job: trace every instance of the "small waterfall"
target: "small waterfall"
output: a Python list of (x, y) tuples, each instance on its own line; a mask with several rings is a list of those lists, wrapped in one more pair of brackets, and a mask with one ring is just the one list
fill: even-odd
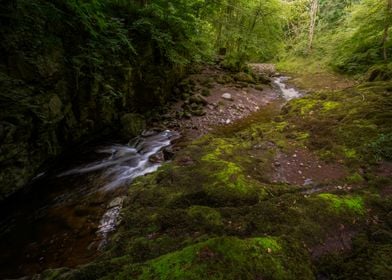
[(302, 95), (299, 91), (292, 87), (287, 86), (287, 85), (285, 82), (290, 78), (285, 76), (280, 76), (273, 79), (273, 83), (279, 88), (282, 94), (282, 97), (288, 101), (292, 99), (301, 97)]

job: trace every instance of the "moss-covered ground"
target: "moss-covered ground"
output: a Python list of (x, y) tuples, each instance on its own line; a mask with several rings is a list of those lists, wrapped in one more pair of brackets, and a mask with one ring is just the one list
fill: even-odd
[[(208, 135), (191, 143), (177, 154), (173, 162), (164, 165), (158, 172), (138, 179), (129, 187), (128, 196), (123, 213), (123, 222), (104, 255), (94, 263), (72, 270), (47, 271), (42, 276), (47, 279), (392, 279), (392, 200), (390, 196), (392, 183), (390, 174), (377, 172), (378, 168), (392, 159), (392, 82), (366, 83), (346, 90), (317, 92), (289, 102), (282, 110), (271, 106), (246, 119)], [(271, 182), (267, 178), (272, 169), (276, 153), (289, 151), (297, 147), (307, 148), (323, 160), (343, 164), (351, 174), (334, 183), (341, 188), (319, 188), (313, 192), (304, 192), (305, 186)]]

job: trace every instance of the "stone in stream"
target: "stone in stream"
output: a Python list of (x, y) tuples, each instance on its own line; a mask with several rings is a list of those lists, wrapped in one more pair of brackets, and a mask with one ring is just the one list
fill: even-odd
[(162, 151), (164, 158), (164, 160), (171, 160), (174, 156), (174, 152), (172, 147), (171, 146), (164, 148)]
[(233, 101), (232, 95), (229, 93), (225, 93), (221, 95), (223, 96), (222, 97), (223, 99)]
[(160, 151), (155, 154), (150, 156), (149, 158), (149, 162), (154, 163), (160, 163), (164, 161), (164, 153), (161, 151)]
[(122, 197), (117, 197), (115, 198), (108, 204), (107, 209), (113, 208), (114, 207), (122, 207), (122, 205), (125, 199), (125, 196), (120, 196)]
[(313, 180), (310, 178), (308, 178), (304, 180), (304, 185), (303, 183), (304, 186), (311, 185), (313, 184)]

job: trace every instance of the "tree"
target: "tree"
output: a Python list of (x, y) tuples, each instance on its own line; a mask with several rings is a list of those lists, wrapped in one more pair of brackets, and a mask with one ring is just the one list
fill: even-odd
[(308, 47), (308, 51), (310, 51), (312, 49), (314, 36), (315, 29), (316, 27), (317, 15), (319, 7), (319, 5), (318, 0), (312, 0), (310, 11), (310, 24), (309, 28)]

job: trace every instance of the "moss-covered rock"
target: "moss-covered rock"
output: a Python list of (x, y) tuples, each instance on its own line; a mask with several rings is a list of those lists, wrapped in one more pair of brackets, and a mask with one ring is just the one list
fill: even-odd
[(234, 79), (239, 82), (252, 83), (254, 83), (254, 80), (252, 76), (244, 72), (240, 72), (233, 75), (233, 77)]
[(308, 267), (309, 262), (302, 258), (307, 254), (294, 245), (276, 238), (268, 237), (254, 238), (243, 240), (232, 237), (226, 237), (212, 239), (187, 247), (177, 252), (171, 253), (150, 261), (142, 266), (135, 266), (128, 268), (118, 276), (118, 279), (127, 279), (131, 277), (135, 279), (200, 279), (204, 278), (213, 279), (255, 279), (259, 278), (266, 279), (314, 279), (312, 272)]

